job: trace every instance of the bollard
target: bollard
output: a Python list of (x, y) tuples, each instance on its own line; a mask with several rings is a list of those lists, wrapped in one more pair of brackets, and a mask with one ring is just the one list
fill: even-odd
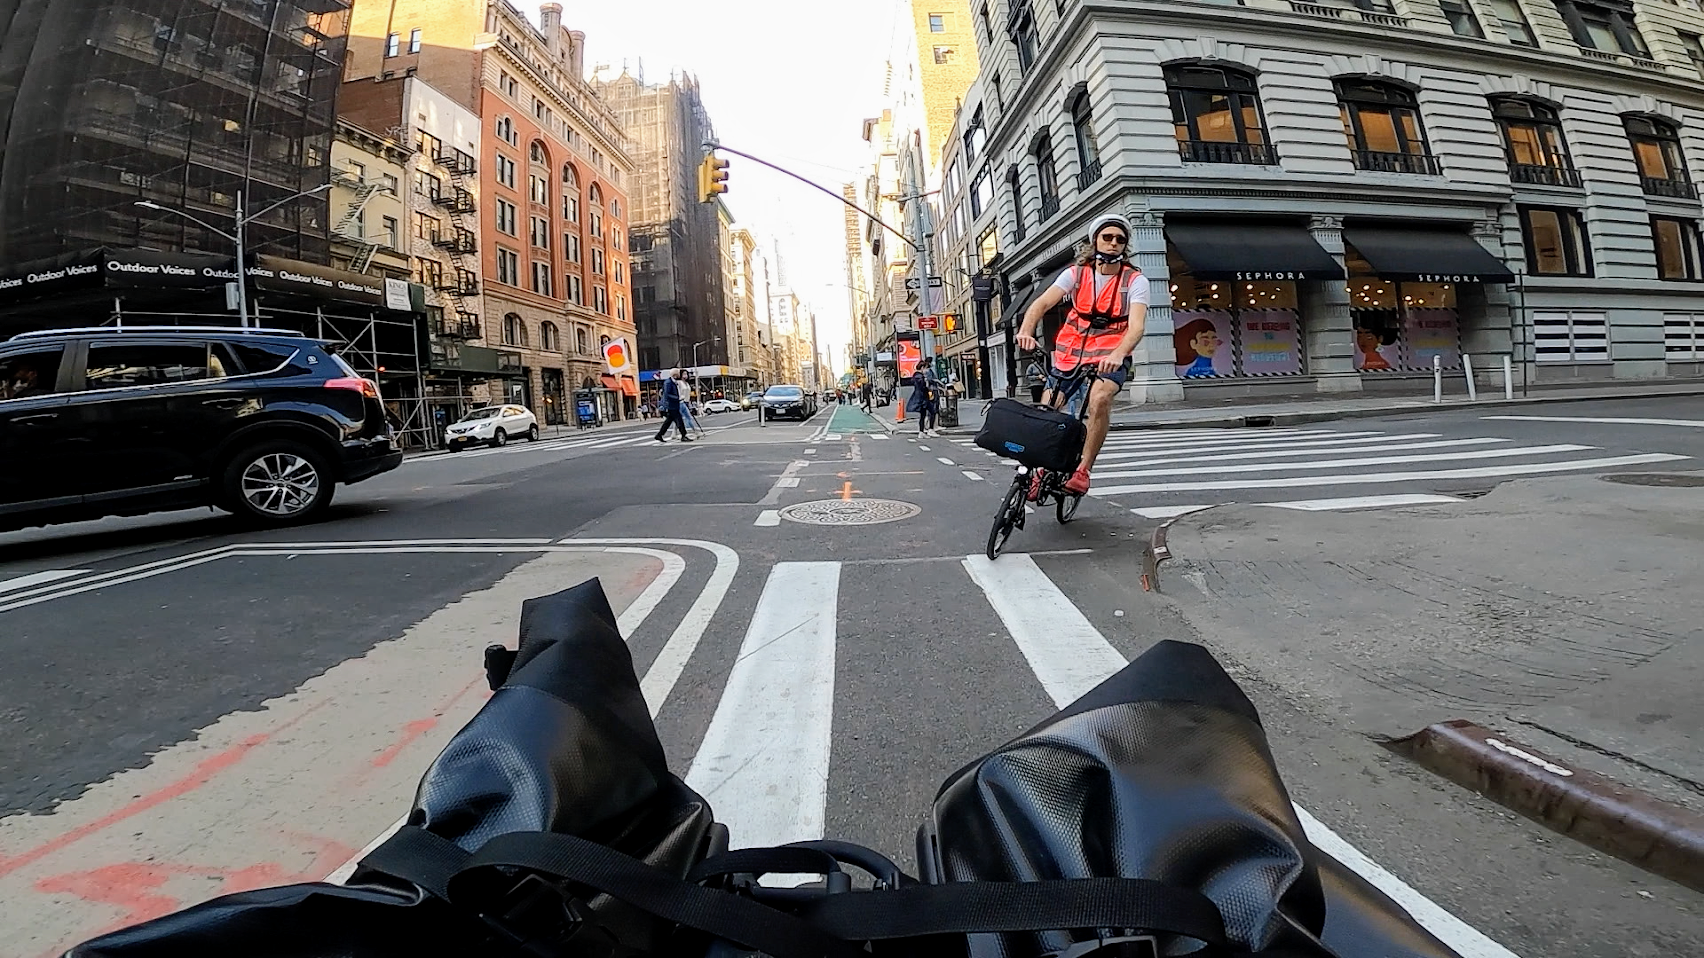
[(1464, 352), (1461, 356), (1463, 364), (1469, 401), (1477, 401), (1477, 391), (1471, 361), (1471, 357)]
[(1504, 396), (1506, 400), (1512, 400), (1513, 396), (1512, 383), (1512, 363), (1510, 355), (1504, 355), (1502, 358), (1504, 385)]
[(1434, 403), (1442, 403), (1442, 379), (1441, 356), (1434, 355)]

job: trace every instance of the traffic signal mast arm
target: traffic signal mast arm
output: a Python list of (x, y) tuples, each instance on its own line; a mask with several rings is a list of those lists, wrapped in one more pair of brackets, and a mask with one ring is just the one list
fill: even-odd
[[(711, 151), (721, 150), (739, 156), (780, 172), (820, 191), (860, 213), (901, 239), (911, 248), (921, 252), (921, 247), (902, 232), (841, 195), (794, 172), (750, 154), (710, 141), (704, 145)], [(708, 161), (714, 158), (712, 152), (700, 168), (700, 194), (706, 203), (713, 197), (707, 190)], [(717, 192), (726, 192), (725, 184)], [(727, 161), (719, 161), (724, 167)], [(722, 179), (727, 177), (723, 172)]]

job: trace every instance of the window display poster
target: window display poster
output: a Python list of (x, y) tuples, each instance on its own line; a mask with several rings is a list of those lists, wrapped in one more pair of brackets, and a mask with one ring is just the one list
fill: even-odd
[(899, 377), (902, 381), (908, 379), (912, 376), (922, 359), (920, 344), (917, 340), (898, 340), (898, 365)]
[(1180, 310), (1173, 313), (1177, 376), (1186, 379), (1234, 375), (1232, 321), (1229, 312), (1213, 310)]
[(1241, 328), (1241, 356), (1243, 374), (1254, 376), (1299, 374), (1302, 370), (1299, 344), (1299, 323), (1297, 311), (1288, 309), (1241, 309), (1238, 314)]
[(1355, 330), (1355, 369), (1365, 371), (1384, 371), (1397, 368), (1400, 364), (1400, 348), (1401, 326), (1398, 312), (1393, 309), (1361, 309), (1353, 311)]
[(1452, 369), (1460, 367), (1459, 326), (1456, 310), (1444, 308), (1411, 308), (1406, 311), (1403, 337), (1406, 342), (1410, 366), (1426, 370), (1432, 369), (1434, 356), (1439, 357), (1443, 368)]

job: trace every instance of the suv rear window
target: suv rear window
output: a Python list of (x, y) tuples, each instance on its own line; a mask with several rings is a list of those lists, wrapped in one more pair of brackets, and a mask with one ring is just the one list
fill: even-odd
[(54, 347), (21, 353), (0, 358), (0, 400), (21, 399), (54, 393), (56, 389), (63, 351), (63, 347)]
[(227, 346), (234, 352), (249, 374), (262, 374), (277, 371), (294, 357), (294, 361), (282, 371), (292, 375), (303, 375), (312, 371), (305, 363), (300, 351), (296, 346), (286, 343), (258, 342), (226, 342)]
[(212, 356), (206, 343), (90, 343), (84, 389), (93, 390), (185, 382), (225, 377), (228, 373), (223, 362)]

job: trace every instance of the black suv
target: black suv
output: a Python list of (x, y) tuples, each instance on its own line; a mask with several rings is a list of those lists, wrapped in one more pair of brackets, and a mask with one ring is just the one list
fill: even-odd
[(259, 524), (283, 524), (308, 519), (327, 508), (336, 482), (353, 483), (397, 467), (403, 455), (393, 440), (376, 384), (360, 376), (325, 344), (291, 331), (190, 327), (129, 327), (28, 332), (0, 344), (0, 529), (213, 504)]

